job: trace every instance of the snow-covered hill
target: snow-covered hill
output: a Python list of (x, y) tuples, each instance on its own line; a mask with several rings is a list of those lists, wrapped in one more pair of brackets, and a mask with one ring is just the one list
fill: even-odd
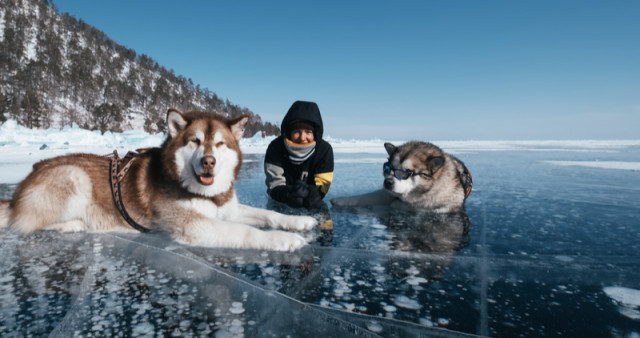
[(205, 88), (159, 64), (151, 57), (118, 44), (95, 27), (66, 13), (60, 14), (44, 0), (2, 0), (0, 8), (0, 103), (0, 120), (13, 119), (30, 128), (68, 127), (74, 123), (87, 129), (119, 131), (134, 129), (156, 132), (164, 130), (164, 121), (167, 109), (173, 107), (183, 111), (209, 111), (232, 117), (249, 114), (252, 118), (247, 128), (250, 135), (261, 132), (267, 135), (279, 134), (277, 126), (263, 120), (249, 109), (232, 103), (217, 96), (215, 92)]

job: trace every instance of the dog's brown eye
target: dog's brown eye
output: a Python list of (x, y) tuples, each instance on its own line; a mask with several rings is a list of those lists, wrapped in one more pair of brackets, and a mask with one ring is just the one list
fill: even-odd
[(226, 143), (222, 142), (218, 142), (217, 144), (216, 142), (216, 147), (219, 147), (224, 145)]
[(201, 143), (199, 139), (194, 137), (195, 138), (193, 138), (189, 141), (192, 142), (196, 144), (196, 145), (200, 145), (200, 143)]

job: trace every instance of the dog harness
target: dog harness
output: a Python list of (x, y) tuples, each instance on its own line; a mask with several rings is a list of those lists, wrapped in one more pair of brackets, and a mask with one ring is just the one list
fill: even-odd
[[(148, 232), (151, 230), (134, 221), (127, 212), (122, 199), (121, 192), (120, 183), (126, 175), (131, 165), (139, 154), (137, 152), (129, 151), (124, 158), (120, 159), (116, 150), (114, 150), (110, 163), (109, 170), (110, 170), (109, 181), (114, 203), (117, 209), (128, 224), (135, 229), (141, 232)], [(120, 164), (127, 159), (129, 160), (124, 167), (120, 171)]]
[(466, 201), (471, 192), (473, 183), (471, 175), (467, 167), (465, 165), (464, 168), (464, 173), (458, 173), (459, 179), (461, 183), (463, 188), (465, 189), (465, 193), (464, 200)]

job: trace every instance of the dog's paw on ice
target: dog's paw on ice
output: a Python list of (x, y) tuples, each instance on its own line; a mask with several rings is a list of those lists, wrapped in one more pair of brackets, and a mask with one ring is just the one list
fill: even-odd
[(318, 224), (318, 221), (314, 218), (310, 216), (294, 216), (290, 215), (280, 221), (279, 227), (289, 230), (300, 231), (310, 230)]
[(298, 234), (280, 231), (269, 231), (269, 241), (267, 249), (271, 250), (280, 251), (294, 251), (302, 247), (307, 244), (306, 240)]
[(66, 222), (56, 223), (48, 226), (44, 229), (51, 230), (53, 230), (61, 232), (80, 232), (85, 231), (87, 230), (86, 226), (84, 222), (80, 220), (72, 220)]
[(299, 216), (298, 218), (298, 222), (297, 222), (299, 229), (297, 230), (310, 230), (318, 224), (318, 221), (314, 218), (310, 216)]

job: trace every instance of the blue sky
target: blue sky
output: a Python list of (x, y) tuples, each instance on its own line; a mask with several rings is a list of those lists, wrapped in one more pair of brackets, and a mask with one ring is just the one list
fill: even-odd
[(203, 1), (120, 1), (54, 0), (60, 13), (68, 12), (103, 31), (118, 43), (150, 56), (167, 68), (262, 116), (263, 120), (279, 124), (292, 102), (299, 99), (317, 101), (325, 123), (325, 135), (340, 138), (399, 140), (596, 139), (639, 139), (640, 133), (640, 0), (598, 1), (533, 1)]

